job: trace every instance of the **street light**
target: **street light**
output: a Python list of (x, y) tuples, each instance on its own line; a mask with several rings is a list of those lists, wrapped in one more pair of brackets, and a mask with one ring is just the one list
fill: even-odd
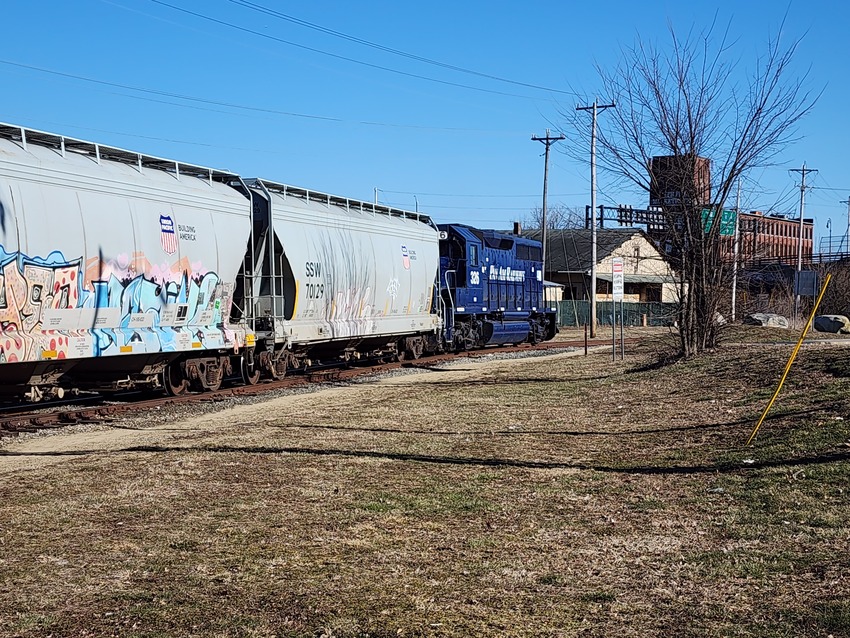
[(829, 247), (828, 251), (831, 256), (832, 252), (832, 243), (831, 222), (831, 218), (827, 220), (827, 222), (826, 226), (829, 231), (829, 241), (828, 245)]

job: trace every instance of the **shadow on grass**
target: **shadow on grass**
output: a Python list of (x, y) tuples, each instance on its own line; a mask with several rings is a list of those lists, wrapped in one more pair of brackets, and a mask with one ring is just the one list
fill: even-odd
[[(552, 430), (530, 430), (522, 429), (518, 425), (516, 429), (502, 430), (425, 430), (379, 427), (363, 427), (319, 424), (290, 424), (284, 425), (264, 424), (263, 427), (288, 430), (304, 429), (361, 432), (366, 433), (414, 434), (442, 436), (554, 436), (581, 437), (624, 437), (657, 434), (727, 428), (753, 423), (754, 419), (744, 419), (738, 421), (714, 424), (693, 425), (654, 429), (623, 431), (612, 430), (606, 431)], [(142, 430), (146, 428), (136, 428)]]
[[(474, 386), (498, 386), (502, 385), (513, 386), (546, 383), (568, 383), (609, 380), (614, 375), (601, 375), (603, 376), (566, 378), (560, 377), (539, 377), (517, 378), (489, 378), (465, 380), (460, 384), (456, 381), (443, 380), (439, 381), (425, 381), (426, 386), (441, 386), (457, 388), (466, 388)], [(423, 387), (423, 382), (418, 381), (409, 383), (397, 382), (393, 383), (393, 387)], [(443, 372), (458, 370), (453, 368), (449, 370), (434, 370)]]
[[(338, 425), (297, 423), (293, 424), (263, 424), (262, 427), (280, 429), (305, 429), (360, 432), (367, 433), (414, 434), (444, 436), (555, 436), (578, 437), (635, 437), (649, 435), (734, 428), (742, 426), (754, 426), (757, 420), (756, 414), (749, 417), (730, 421), (634, 430), (607, 430), (603, 431), (589, 430), (527, 430), (518, 425), (516, 429), (500, 430), (442, 430), (430, 429), (426, 430), (383, 427), (365, 427)], [(784, 411), (769, 415), (764, 421), (767, 423), (800, 416), (810, 416), (820, 410), (812, 406), (795, 411)], [(832, 407), (831, 402), (824, 407)]]
[(133, 446), (110, 451), (98, 450), (76, 450), (37, 452), (19, 452), (0, 450), (0, 456), (47, 457), (126, 454), (207, 453), (268, 455), (300, 454), (319, 457), (330, 456), (413, 462), (442, 465), (504, 467), (528, 469), (573, 469), (622, 474), (649, 475), (685, 475), (746, 472), (761, 469), (783, 467), (804, 467), (814, 465), (821, 465), (850, 460), (850, 451), (844, 451), (798, 458), (757, 461), (746, 464), (739, 462), (725, 462), (712, 464), (672, 466), (624, 465), (620, 466), (550, 461), (540, 461), (516, 459), (443, 456), (382, 451), (352, 450), (328, 448), (251, 446), (211, 446), (192, 448), (173, 446)]
[[(503, 436), (507, 437), (530, 436), (601, 437), (637, 437), (649, 435), (727, 429), (746, 425), (753, 426), (757, 420), (757, 416), (753, 415), (746, 418), (731, 421), (635, 430), (549, 430), (523, 429), (519, 425), (515, 429), (501, 430), (463, 430), (409, 429), (385, 427), (365, 427), (338, 425), (302, 423), (288, 424), (263, 423), (258, 427), (286, 430), (317, 430), (366, 433), (407, 434), (442, 436)], [(811, 416), (822, 410), (840, 407), (841, 403), (823, 401), (820, 408), (813, 406), (794, 411), (777, 411), (766, 418), (764, 423), (768, 423), (799, 416)], [(150, 431), (151, 427), (117, 425), (102, 423), (112, 429), (134, 431)], [(204, 432), (205, 428), (179, 428), (157, 427), (156, 432), (187, 432), (191, 431)], [(240, 423), (245, 427), (255, 427), (254, 423)], [(7, 454), (2, 449), (0, 455)]]
[(679, 355), (670, 355), (668, 356), (663, 356), (659, 358), (642, 365), (633, 367), (626, 370), (626, 374), (633, 374), (660, 370), (678, 363), (684, 359)]

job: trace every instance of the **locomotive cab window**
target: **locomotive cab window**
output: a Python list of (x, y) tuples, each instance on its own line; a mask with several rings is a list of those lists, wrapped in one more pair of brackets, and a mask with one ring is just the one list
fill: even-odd
[(478, 257), (478, 247), (473, 244), (469, 244), (468, 249), (469, 247), (469, 265), (475, 267), (479, 266)]

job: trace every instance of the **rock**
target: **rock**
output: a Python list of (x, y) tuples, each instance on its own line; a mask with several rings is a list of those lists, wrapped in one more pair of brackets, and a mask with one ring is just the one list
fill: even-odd
[(748, 315), (743, 319), (743, 323), (747, 325), (753, 325), (766, 327), (787, 328), (789, 327), (788, 319), (781, 315), (770, 313), (755, 313)]
[(814, 330), (822, 332), (846, 334), (850, 334), (850, 319), (842, 315), (820, 315), (815, 317), (814, 322)]

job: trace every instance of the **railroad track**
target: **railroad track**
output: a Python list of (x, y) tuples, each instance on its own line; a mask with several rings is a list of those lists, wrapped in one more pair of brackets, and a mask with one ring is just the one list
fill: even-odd
[[(498, 353), (577, 349), (585, 346), (584, 340), (551, 342), (534, 345), (496, 347), (454, 354), (442, 354), (406, 361), (349, 367), (333, 367), (312, 369), (273, 381), (265, 381), (253, 386), (237, 385), (223, 388), (215, 392), (191, 394), (176, 396), (151, 396), (150, 392), (123, 393), (119, 395), (96, 395), (50, 404), (36, 404), (6, 408), (0, 412), (0, 437), (7, 437), (78, 424), (107, 424), (126, 414), (180, 404), (219, 402), (240, 396), (256, 396), (276, 390), (322, 383), (345, 381), (361, 376), (389, 371), (402, 368), (425, 368), (448, 361), (464, 358), (478, 358)], [(593, 347), (610, 344), (598, 339), (587, 343)], [(638, 340), (626, 340), (627, 344)]]

